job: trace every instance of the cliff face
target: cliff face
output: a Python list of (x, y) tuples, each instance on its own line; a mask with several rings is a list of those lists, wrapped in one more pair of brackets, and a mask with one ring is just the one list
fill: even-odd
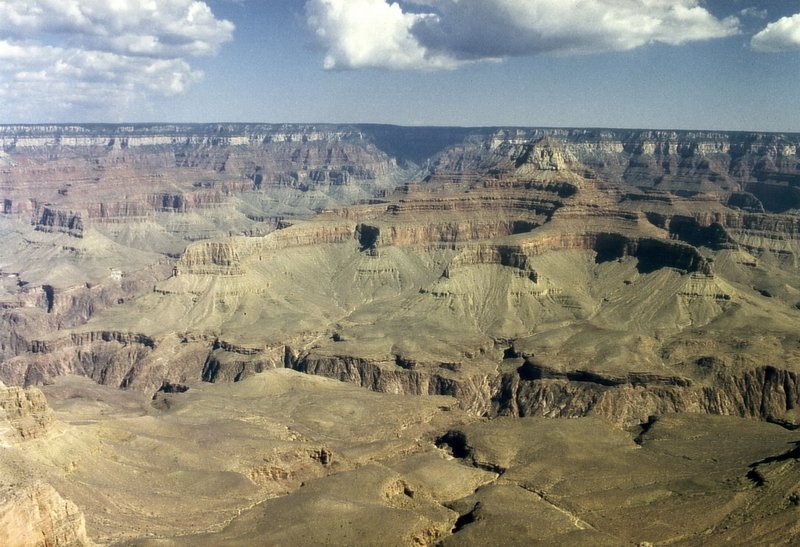
[(546, 178), (556, 172), (579, 168), (587, 175), (613, 183), (622, 181), (633, 186), (679, 192), (688, 195), (709, 192), (748, 192), (767, 203), (767, 207), (778, 212), (798, 207), (796, 188), (800, 174), (800, 136), (795, 134), (723, 133), (716, 132), (559, 129), (504, 129), (474, 136), (468, 144), (446, 151), (432, 165), (433, 180), (462, 182), (490, 172), (507, 172), (511, 168)]
[[(252, 231), (266, 220), (276, 223), (278, 217), (296, 212), (309, 214), (316, 206), (365, 199), (393, 187), (401, 173), (395, 160), (379, 149), (358, 128), (330, 126), (279, 126), (263, 125), (109, 126), (0, 126), (0, 144), (4, 153), (0, 174), (0, 196), (4, 215), (29, 219), (43, 230), (62, 230), (78, 236), (88, 223), (111, 223), (158, 220), (158, 213), (186, 213), (233, 206), (244, 218), (233, 224), (237, 233)], [(287, 195), (298, 192), (293, 206), (279, 207), (266, 193), (274, 188)], [(305, 203), (301, 193), (319, 191), (315, 205)], [(236, 202), (243, 194), (249, 203), (245, 206)]]
[(0, 426), (4, 426), (0, 438), (0, 442), (10, 443), (37, 438), (46, 434), (53, 420), (51, 411), (44, 396), (39, 389), (31, 387), (27, 388), (13, 387), (8, 387), (0, 382)]
[(60, 210), (45, 206), (34, 222), (37, 230), (46, 231), (59, 231), (79, 238), (83, 236), (84, 225), (80, 213)]
[(747, 417), (782, 423), (786, 413), (800, 406), (798, 374), (773, 367), (762, 367), (740, 374), (732, 374), (728, 371), (716, 370), (712, 380), (699, 385), (683, 377), (662, 377), (645, 373), (622, 377), (598, 375), (581, 371), (554, 374), (527, 364), (515, 375), (506, 375), (500, 380), (501, 386), (495, 398), (495, 411), (501, 414), (568, 418), (590, 415), (598, 415), (624, 426), (646, 423), (648, 417), (674, 413), (696, 413)]
[[(0, 377), (13, 384), (37, 384), (64, 373), (80, 373), (107, 385), (152, 392), (165, 382), (241, 380), (255, 373), (281, 366), (351, 382), (382, 392), (453, 395), (473, 414), (559, 416), (600, 414), (626, 426), (667, 411), (722, 413), (796, 424), (798, 355), (791, 325), (799, 319), (800, 205), (799, 135), (623, 130), (397, 128), (385, 126), (222, 125), (1, 127), (0, 226), (13, 237), (0, 266), (3, 285)], [(710, 355), (719, 359), (713, 370), (696, 364)]]
[(474, 414), (493, 417), (505, 415), (556, 418), (575, 418), (585, 416), (599, 416), (626, 428), (647, 422), (649, 417), (672, 413), (714, 414), (762, 419), (794, 427), (799, 424), (784, 421), (786, 414), (800, 406), (799, 374), (773, 367), (762, 367), (739, 374), (717, 369), (710, 381), (696, 382), (684, 376), (661, 376), (647, 372), (619, 375), (581, 370), (557, 371), (526, 362), (515, 372), (475, 376), (453, 373), (452, 367), (441, 366), (438, 372), (431, 371), (429, 367), (393, 367), (390, 363), (342, 356), (315, 356), (311, 354), (289, 364), (296, 370), (356, 384), (377, 392), (418, 395), (448, 395), (456, 398), (464, 409)]
[(72, 502), (64, 499), (50, 485), (39, 483), (5, 492), (0, 496), (0, 542), (10, 547), (34, 546), (39, 547), (67, 547), (88, 546), (94, 544), (87, 538), (84, 515)]
[(213, 241), (193, 244), (183, 254), (176, 267), (176, 273), (183, 272), (201, 275), (205, 274), (212, 275), (216, 274), (223, 275), (241, 275), (240, 259), (237, 246), (231, 243)]
[(11, 546), (87, 546), (91, 544), (86, 532), (84, 515), (73, 502), (64, 499), (50, 484), (41, 481), (41, 476), (31, 481), (30, 476), (36, 474), (25, 465), (21, 471), (18, 467), (20, 454), (26, 454), (28, 449), (37, 442), (46, 442), (55, 422), (53, 413), (43, 393), (37, 388), (8, 387), (0, 381), (0, 450), (4, 452), (0, 457), (0, 544)]

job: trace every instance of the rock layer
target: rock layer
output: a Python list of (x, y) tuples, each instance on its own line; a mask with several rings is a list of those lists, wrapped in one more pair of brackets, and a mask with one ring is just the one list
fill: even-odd
[(72, 547), (92, 545), (86, 533), (84, 516), (73, 502), (63, 499), (50, 485), (39, 483), (24, 487), (15, 487), (0, 498), (0, 543), (9, 547)]
[(13, 386), (9, 387), (0, 382), (0, 426), (3, 430), (0, 434), (0, 442), (5, 443), (19, 442), (44, 436), (47, 432), (53, 420), (52, 413), (44, 396), (39, 389), (33, 387), (23, 388)]
[[(559, 416), (599, 414), (626, 426), (667, 411), (722, 413), (795, 423), (799, 358), (789, 325), (798, 319), (800, 288), (796, 275), (800, 245), (795, 187), (800, 173), (797, 135), (696, 132), (553, 129), (419, 129), (372, 126), (221, 125), (2, 127), (0, 133), (4, 153), (0, 185), (3, 225), (16, 235), (23, 258), (2, 257), (4, 333), (0, 377), (11, 384), (36, 384), (65, 373), (80, 373), (105, 384), (152, 393), (166, 382), (240, 380), (269, 368), (284, 367), (341, 379), (381, 392), (453, 395), (472, 413)], [(759, 321), (760, 342), (733, 347), (728, 332), (747, 338), (747, 320)], [(719, 348), (714, 367), (702, 366), (703, 342)], [(79, 273), (83, 267), (111, 259), (120, 265)], [(29, 267), (25, 260), (57, 263), (51, 272)]]

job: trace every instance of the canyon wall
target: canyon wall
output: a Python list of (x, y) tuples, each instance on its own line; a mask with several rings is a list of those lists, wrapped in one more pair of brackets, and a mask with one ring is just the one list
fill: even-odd
[[(487, 346), (546, 328), (626, 333), (624, 306), (640, 306), (632, 320), (644, 334), (666, 347), (675, 335), (723, 337), (700, 330), (717, 319), (740, 327), (744, 315), (780, 317), (771, 326), (781, 337), (800, 305), (795, 269), (800, 253), (800, 134), (781, 134), (599, 129), (449, 128), (405, 128), (367, 125), (137, 124), (129, 125), (0, 126), (0, 226), (13, 244), (0, 257), (1, 379), (19, 385), (43, 383), (56, 374), (78, 373), (117, 387), (153, 392), (165, 382), (237, 380), (280, 365), (352, 382), (377, 391), (455, 395), (472, 413), (559, 416), (599, 413), (628, 425), (665, 411), (726, 413), (779, 421), (797, 405), (795, 360), (766, 352), (739, 368), (719, 371), (703, 381), (671, 370), (655, 378), (644, 368), (632, 376), (614, 369), (587, 372), (578, 361), (571, 370), (506, 371), (503, 358), (462, 368), (460, 354), (451, 359), (387, 358), (329, 352), (336, 338), (372, 341), (351, 317), (362, 312), (379, 326), (400, 309), (426, 327), (388, 325), (386, 335), (402, 345), (436, 332), (433, 316), (451, 336), (451, 325), (464, 325), (478, 345)], [(672, 326), (642, 303), (662, 289), (658, 311), (675, 321)], [(285, 338), (259, 338), (262, 329), (273, 331), (285, 311)], [(201, 332), (187, 332), (184, 323), (210, 325)], [(156, 329), (147, 314), (165, 318)], [(172, 309), (183, 309), (180, 321), (169, 314)]]

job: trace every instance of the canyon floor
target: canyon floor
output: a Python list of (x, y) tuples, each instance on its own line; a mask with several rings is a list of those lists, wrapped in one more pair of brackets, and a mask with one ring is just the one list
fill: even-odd
[(522, 544), (792, 544), (800, 540), (800, 148), (799, 135), (602, 130), (400, 128), (385, 126), (7, 126), (0, 128), (0, 382), (0, 544), (224, 545), (269, 544), (405, 545)]

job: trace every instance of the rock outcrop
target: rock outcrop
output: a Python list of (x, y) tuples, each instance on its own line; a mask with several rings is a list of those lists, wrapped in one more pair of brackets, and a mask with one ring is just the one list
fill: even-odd
[(84, 224), (80, 213), (69, 211), (58, 210), (48, 206), (43, 206), (40, 213), (35, 221), (36, 230), (53, 232), (54, 231), (65, 233), (74, 237), (83, 237)]
[(27, 486), (6, 487), (0, 494), (0, 543), (9, 547), (73, 547), (93, 545), (86, 533), (84, 514), (71, 501), (63, 499), (52, 486), (42, 483), (35, 483)]
[(46, 435), (53, 421), (52, 413), (44, 396), (38, 388), (32, 387), (24, 388), (12, 386), (6, 386), (0, 382), (0, 442), (7, 444), (41, 437)]
[(447, 395), (456, 398), (465, 410), (482, 416), (534, 416), (552, 418), (575, 418), (585, 416), (600, 416), (623, 427), (630, 427), (646, 422), (649, 417), (675, 412), (735, 416), (760, 419), (800, 428), (800, 423), (786, 420), (786, 416), (800, 406), (800, 374), (772, 367), (764, 367), (740, 373), (716, 369), (709, 381), (699, 382), (680, 376), (660, 376), (647, 371), (630, 373), (622, 376), (585, 370), (555, 371), (527, 361), (514, 372), (471, 376), (455, 373), (446, 364), (440, 364), (436, 373), (426, 366), (403, 367), (384, 362), (341, 356), (320, 356), (308, 355), (289, 365), (296, 370), (356, 384), (374, 391), (386, 393), (418, 395)]

